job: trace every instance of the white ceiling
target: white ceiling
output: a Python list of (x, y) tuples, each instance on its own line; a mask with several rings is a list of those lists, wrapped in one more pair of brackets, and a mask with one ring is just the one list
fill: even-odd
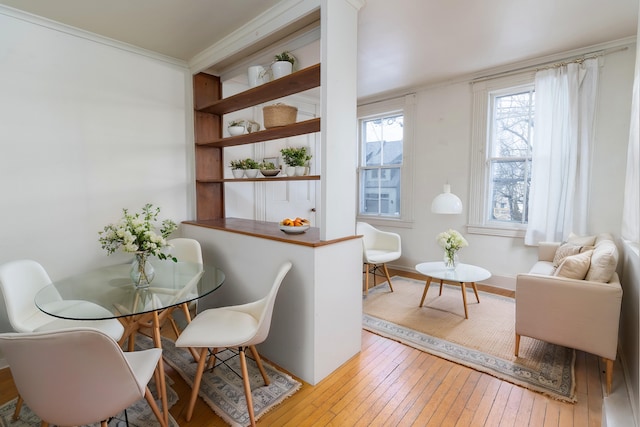
[[(512, 63), (620, 39), (635, 35), (638, 27), (638, 0), (411, 0), (367, 0), (359, 14), (358, 45), (358, 98), (363, 99), (443, 81)], [(0, 0), (0, 3), (59, 22), (186, 61), (237, 28), (276, 4), (279, 0)]]

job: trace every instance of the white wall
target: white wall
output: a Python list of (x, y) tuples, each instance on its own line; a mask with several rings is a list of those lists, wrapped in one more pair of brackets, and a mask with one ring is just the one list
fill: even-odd
[[(449, 228), (454, 228), (462, 232), (469, 241), (469, 246), (460, 251), (461, 261), (481, 265), (491, 271), (494, 276), (488, 281), (499, 286), (513, 288), (516, 273), (527, 271), (536, 260), (536, 249), (524, 246), (523, 239), (467, 234), (466, 229), (469, 201), (472, 100), (472, 89), (468, 82), (457, 82), (417, 91), (417, 109), (414, 154), (413, 228), (381, 227), (401, 234), (403, 243), (403, 256), (394, 266), (411, 271), (417, 263), (427, 260), (442, 260), (442, 251), (435, 241), (436, 234)], [(607, 55), (600, 70), (600, 79), (595, 136), (594, 159), (591, 172), (592, 186), (590, 197), (589, 228), (592, 233), (607, 231), (619, 236), (621, 224), (622, 191), (624, 186), (624, 166), (626, 162), (631, 93), (636, 47)], [(430, 212), (430, 205), (433, 198), (442, 191), (442, 185), (448, 181), (451, 185), (452, 191), (462, 199), (464, 208), (462, 215), (435, 215)]]
[[(95, 266), (111, 264), (127, 259), (124, 255), (107, 256), (98, 243), (98, 232), (103, 226), (120, 218), (122, 208), (139, 209), (148, 201), (162, 207), (161, 217), (181, 221), (190, 217), (193, 180), (191, 176), (192, 149), (191, 75), (184, 64), (46, 21), (0, 6), (0, 192), (2, 199), (0, 210), (0, 263), (23, 258), (35, 259), (42, 264), (54, 280)], [(4, 311), (0, 309), (0, 331), (9, 330)]]

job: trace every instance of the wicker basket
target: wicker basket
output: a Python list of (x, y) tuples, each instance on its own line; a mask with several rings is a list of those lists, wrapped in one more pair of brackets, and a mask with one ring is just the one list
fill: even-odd
[(296, 122), (297, 108), (280, 103), (263, 107), (264, 126), (266, 129), (289, 125)]

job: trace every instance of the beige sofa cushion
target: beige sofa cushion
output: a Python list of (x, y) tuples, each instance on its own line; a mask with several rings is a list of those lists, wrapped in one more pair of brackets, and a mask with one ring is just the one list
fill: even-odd
[(588, 250), (588, 251), (565, 257), (554, 273), (554, 276), (558, 276), (563, 277), (580, 280), (584, 280), (590, 267), (593, 250)]
[(618, 261), (618, 252), (615, 243), (611, 240), (603, 240), (598, 241), (595, 247), (591, 260), (591, 264), (585, 278), (586, 280), (607, 283), (611, 280), (616, 269)]
[(592, 235), (594, 236), (579, 236), (573, 233), (570, 233), (567, 239), (567, 242), (575, 245), (588, 246), (594, 246), (596, 242), (596, 240), (598, 236)]
[(589, 250), (594, 249), (594, 246), (588, 246), (580, 245), (573, 243), (567, 242), (562, 244), (558, 247), (554, 256), (553, 263), (554, 267), (558, 267), (567, 256), (575, 255)]

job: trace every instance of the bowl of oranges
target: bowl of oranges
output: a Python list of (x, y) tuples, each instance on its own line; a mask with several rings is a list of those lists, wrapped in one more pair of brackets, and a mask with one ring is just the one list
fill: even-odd
[(279, 222), (279, 229), (288, 234), (300, 234), (306, 232), (310, 227), (309, 220), (297, 217), (294, 219), (286, 218)]

